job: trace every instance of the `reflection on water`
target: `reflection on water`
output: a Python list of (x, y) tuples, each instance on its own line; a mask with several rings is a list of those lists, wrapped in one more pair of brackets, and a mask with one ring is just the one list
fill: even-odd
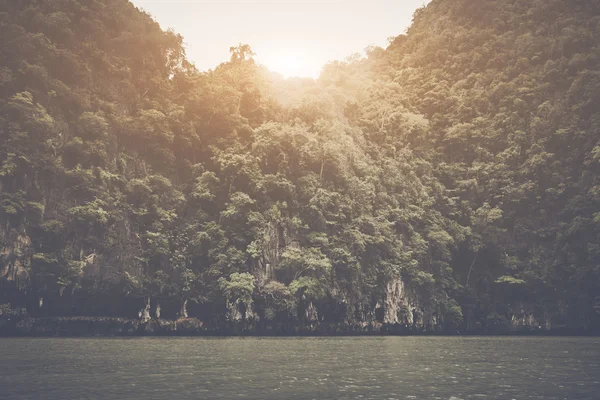
[(202, 338), (0, 339), (0, 399), (173, 399), (480, 399), (600, 399), (600, 338), (549, 338), (371, 337), (366, 338)]

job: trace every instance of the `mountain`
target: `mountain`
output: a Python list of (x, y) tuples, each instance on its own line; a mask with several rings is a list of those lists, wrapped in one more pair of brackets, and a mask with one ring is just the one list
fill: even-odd
[(589, 333), (600, 329), (600, 1), (435, 0), (415, 13), (412, 26), (385, 48), (371, 47), (366, 54), (327, 64), (318, 80), (284, 80), (254, 62), (250, 45), (231, 47), (231, 60), (208, 72), (199, 72), (186, 58), (182, 36), (161, 30), (157, 22), (125, 0), (26, 0), (0, 3), (0, 291), (0, 313), (15, 315), (22, 309), (31, 317), (101, 317), (196, 321), (209, 330), (231, 325), (248, 332), (457, 332), (494, 333), (547, 330)]

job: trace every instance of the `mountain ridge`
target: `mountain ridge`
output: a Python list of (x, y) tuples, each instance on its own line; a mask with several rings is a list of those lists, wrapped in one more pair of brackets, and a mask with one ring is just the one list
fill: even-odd
[(206, 73), (198, 72), (186, 58), (181, 35), (162, 31), (158, 24), (127, 1), (3, 2), (0, 11), (1, 54), (0, 83), (0, 211), (2, 251), (0, 261), (0, 304), (6, 303), (4, 315), (24, 307), (32, 317), (107, 317), (175, 319), (193, 317), (208, 326), (238, 325), (257, 333), (287, 324), (310, 330), (328, 326), (375, 326), (398, 332), (498, 332), (567, 328), (572, 332), (597, 332), (600, 327), (600, 154), (598, 105), (600, 101), (600, 2), (434, 0), (414, 14), (413, 25), (386, 48), (369, 48), (366, 57), (329, 63), (315, 82), (281, 80), (255, 62), (249, 45), (233, 46), (231, 60)]

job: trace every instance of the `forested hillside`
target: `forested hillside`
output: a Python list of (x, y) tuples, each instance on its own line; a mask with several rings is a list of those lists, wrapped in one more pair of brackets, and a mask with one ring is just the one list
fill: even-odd
[(385, 49), (372, 47), (365, 56), (327, 64), (318, 80), (284, 79), (256, 63), (249, 45), (231, 47), (231, 60), (208, 72), (199, 72), (186, 57), (181, 35), (161, 30), (153, 18), (125, 0), (0, 1), (0, 300), (0, 313), (25, 307), (29, 315), (180, 319), (195, 318), (210, 326), (237, 323), (257, 332), (295, 328), (408, 332), (501, 332), (526, 328), (591, 332), (600, 330), (600, 2), (595, 0), (435, 0), (415, 13), (412, 26)]

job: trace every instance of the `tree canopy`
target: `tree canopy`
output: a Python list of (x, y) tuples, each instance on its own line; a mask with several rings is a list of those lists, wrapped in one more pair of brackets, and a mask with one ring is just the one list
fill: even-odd
[(600, 329), (600, 2), (594, 1), (530, 0), (435, 0), (415, 13), (412, 26), (385, 48), (369, 48), (365, 56), (329, 63), (317, 80), (283, 79), (255, 62), (249, 44), (231, 46), (231, 60), (208, 72), (199, 72), (186, 57), (181, 35), (164, 30), (147, 14), (126, 1), (88, 0), (27, 1), (0, 3), (0, 187), (0, 302), (27, 306), (32, 312), (47, 315), (137, 315), (139, 299), (152, 298), (163, 303), (162, 315), (187, 316), (187, 304), (194, 304), (191, 315), (209, 321), (240, 319), (259, 321), (381, 322), (435, 330), (511, 327), (531, 315), (540, 326)]

